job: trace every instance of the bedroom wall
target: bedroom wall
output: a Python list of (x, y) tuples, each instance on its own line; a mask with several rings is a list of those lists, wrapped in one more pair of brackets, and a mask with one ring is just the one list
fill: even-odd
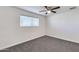
[[(0, 50), (14, 45), (27, 41), (34, 39), (41, 36), (45, 35), (45, 17), (40, 15), (35, 14), (30, 12), (18, 9), (14, 7), (0, 7)], [(23, 15), (35, 17), (39, 17), (40, 21), (40, 26), (38, 27), (36, 27), (32, 28), (34, 27), (30, 28), (24, 28), (20, 27), (20, 23), (19, 25), (20, 21), (20, 15)]]
[(62, 13), (48, 16), (47, 19), (47, 25), (46, 29), (48, 29), (46, 31), (48, 36), (56, 37), (62, 39), (75, 42), (79, 43), (79, 8), (72, 10)]

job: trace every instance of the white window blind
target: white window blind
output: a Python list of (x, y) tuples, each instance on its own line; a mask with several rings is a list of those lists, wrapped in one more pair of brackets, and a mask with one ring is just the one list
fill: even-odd
[(20, 16), (20, 26), (23, 27), (32, 27), (39, 26), (39, 18), (30, 17), (26, 16)]

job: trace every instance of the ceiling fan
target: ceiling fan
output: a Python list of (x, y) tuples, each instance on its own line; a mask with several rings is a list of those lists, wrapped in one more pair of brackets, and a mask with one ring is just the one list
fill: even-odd
[(52, 12), (52, 13), (56, 13), (56, 11), (55, 10), (60, 8), (60, 6), (52, 7), (54, 6), (44, 6), (44, 10), (39, 11), (41, 12), (45, 12), (45, 14), (48, 14)]

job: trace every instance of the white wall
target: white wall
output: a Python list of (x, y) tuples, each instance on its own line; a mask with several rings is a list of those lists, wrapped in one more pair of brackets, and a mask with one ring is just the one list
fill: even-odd
[(79, 43), (79, 9), (74, 9), (76, 10), (70, 10), (70, 11), (59, 14), (52, 15), (47, 17), (47, 31), (46, 29), (47, 35), (54, 37), (55, 37), (66, 40), (75, 42)]
[[(21, 10), (18, 9), (13, 7), (0, 7), (0, 49), (2, 49), (15, 45), (26, 41), (31, 40), (38, 37), (45, 35), (45, 27), (44, 29), (45, 25), (45, 17), (44, 17), (40, 15), (35, 14)], [(24, 15), (28, 16), (39, 17), (40, 19), (40, 26), (35, 28), (21, 28), (19, 22), (20, 24), (20, 15)]]

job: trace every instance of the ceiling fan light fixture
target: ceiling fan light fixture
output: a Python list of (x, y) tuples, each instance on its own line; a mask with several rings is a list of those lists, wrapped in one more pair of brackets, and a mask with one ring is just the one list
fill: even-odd
[(49, 11), (48, 9), (47, 13), (51, 13), (50, 9)]

